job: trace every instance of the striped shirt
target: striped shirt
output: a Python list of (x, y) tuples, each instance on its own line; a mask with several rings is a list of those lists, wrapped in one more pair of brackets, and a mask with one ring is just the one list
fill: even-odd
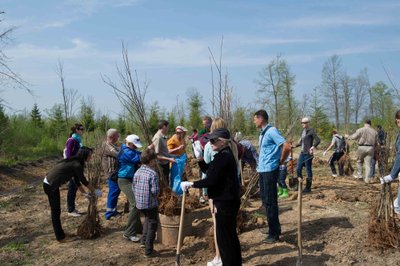
[(157, 198), (159, 191), (159, 178), (156, 172), (151, 168), (146, 165), (142, 165), (136, 172), (133, 177), (132, 188), (135, 196), (136, 204), (136, 208), (140, 210), (154, 208), (158, 206), (158, 202)]

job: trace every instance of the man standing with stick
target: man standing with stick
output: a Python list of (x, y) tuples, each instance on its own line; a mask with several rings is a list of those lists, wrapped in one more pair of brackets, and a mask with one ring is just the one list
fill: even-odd
[(269, 124), (269, 118), (267, 113), (265, 110), (261, 109), (254, 114), (254, 122), (257, 128), (261, 129), (261, 133), (259, 139), (259, 157), (257, 171), (260, 176), (260, 189), (266, 209), (266, 214), (269, 228), (268, 232), (268, 236), (263, 242), (270, 244), (277, 242), (281, 233), (281, 228), (279, 218), (277, 186), (280, 165), (284, 165), (286, 159), (290, 153), (290, 149), (283, 150), (283, 145), (286, 141), (279, 131), (279, 130)]

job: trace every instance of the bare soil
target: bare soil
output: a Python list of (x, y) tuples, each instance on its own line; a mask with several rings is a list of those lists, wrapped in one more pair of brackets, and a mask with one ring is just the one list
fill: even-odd
[[(42, 179), (48, 169), (58, 160), (52, 159), (22, 164), (13, 168), (0, 168), (0, 264), (7, 265), (173, 265), (175, 261), (175, 248), (156, 243), (157, 256), (152, 258), (143, 258), (143, 251), (138, 244), (127, 241), (122, 237), (127, 215), (108, 221), (104, 219), (107, 188), (106, 184), (102, 185), (103, 197), (99, 199), (99, 207), (103, 232), (99, 238), (91, 240), (78, 239), (67, 243), (60, 243), (55, 240), (50, 218), (50, 208), (42, 187)], [(303, 265), (400, 265), (400, 253), (398, 249), (376, 250), (368, 246), (368, 227), (370, 204), (375, 201), (380, 192), (379, 183), (368, 185), (351, 177), (340, 177), (333, 179), (326, 163), (315, 165), (313, 191), (303, 197)], [(296, 195), (292, 191), (290, 198), (279, 201), (282, 230), (281, 242), (270, 245), (261, 242), (266, 236), (264, 232), (266, 225), (261, 225), (265, 219), (265, 212), (258, 197), (252, 198), (247, 209), (249, 216), (247, 227), (240, 236), (244, 265), (295, 265), (297, 260), (297, 228), (298, 212)], [(204, 265), (215, 256), (209, 245), (209, 230), (212, 223), (207, 205), (192, 211), (193, 222), (191, 235), (185, 238), (181, 252), (181, 265)], [(70, 217), (66, 215), (66, 186), (61, 190), (62, 210), (62, 224), (67, 233), (74, 234), (84, 217)], [(83, 196), (78, 193), (77, 201), (79, 210), (85, 211), (88, 203)], [(125, 199), (121, 193), (118, 210), (123, 210)], [(397, 184), (393, 184), (393, 191), (397, 190)], [(194, 189), (189, 193), (197, 193)]]

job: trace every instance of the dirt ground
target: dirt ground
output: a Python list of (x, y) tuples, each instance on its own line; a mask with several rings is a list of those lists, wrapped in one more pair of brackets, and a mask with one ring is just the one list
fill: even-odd
[[(21, 164), (13, 168), (0, 168), (0, 265), (7, 265), (174, 265), (176, 249), (157, 243), (155, 245), (158, 255), (152, 258), (143, 258), (143, 251), (138, 244), (126, 241), (122, 236), (127, 215), (108, 221), (104, 219), (107, 185), (102, 185), (103, 196), (99, 200), (99, 207), (103, 232), (99, 238), (92, 240), (77, 239), (71, 242), (62, 244), (55, 241), (50, 218), (50, 208), (42, 187), (42, 180), (45, 173), (58, 159), (54, 158), (49, 160), (40, 160), (36, 162)], [(376, 198), (380, 191), (379, 183), (367, 185), (362, 181), (349, 177), (340, 177), (333, 179), (330, 175), (330, 171), (326, 163), (314, 168), (314, 177), (313, 192), (303, 197), (303, 265), (400, 265), (400, 253), (398, 249), (391, 249), (383, 251), (376, 250), (368, 246), (368, 235), (367, 231), (370, 205)], [(297, 260), (297, 228), (298, 212), (296, 196), (291, 192), (292, 197), (279, 201), (282, 230), (281, 242), (270, 245), (261, 242), (267, 236), (263, 233), (267, 225), (259, 225), (265, 218), (265, 212), (258, 197), (251, 198), (247, 210), (250, 214), (249, 224), (240, 237), (244, 265), (295, 265)], [(209, 247), (209, 230), (211, 223), (209, 209), (205, 206), (192, 211), (193, 222), (190, 236), (185, 237), (181, 253), (181, 265), (204, 265), (213, 258), (213, 252)], [(65, 232), (74, 234), (84, 217), (67, 217), (66, 212), (66, 186), (61, 190), (62, 210), (62, 222)], [(77, 201), (79, 210), (85, 211), (88, 203), (83, 196), (78, 193)], [(118, 208), (122, 211), (125, 198), (121, 195)], [(397, 183), (391, 186), (397, 190)]]

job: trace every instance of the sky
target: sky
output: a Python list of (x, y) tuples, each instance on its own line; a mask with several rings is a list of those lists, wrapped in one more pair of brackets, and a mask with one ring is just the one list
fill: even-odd
[(210, 101), (211, 89), (210, 48), (218, 58), (222, 35), (224, 40), (222, 57), (223, 71), (229, 73), (229, 83), (233, 90), (236, 104), (243, 106), (256, 106), (256, 102), (260, 96), (257, 92), (260, 71), (278, 55), (287, 61), (292, 72), (296, 77), (294, 89), (296, 97), (300, 98), (321, 84), (321, 72), (324, 63), (334, 54), (340, 56), (344, 70), (351, 76), (357, 76), (363, 68), (367, 68), (371, 84), (380, 81), (390, 84), (383, 67), (387, 68), (395, 82), (400, 83), (400, 2), (396, 0), (391, 1), (345, 0), (276, 1), (262, 0), (207, 0), (197, 1), (177, 0), (173, 1), (155, 0), (1, 0), (1, 8), (5, 13), (0, 30), (15, 25), (11, 41), (3, 50), (9, 58), (9, 66), (27, 82), (35, 95), (30, 95), (23, 90), (4, 88), (1, 94), (12, 112), (31, 109), (34, 103), (38, 104), (40, 110), (45, 110), (62, 101), (61, 85), (57, 70), (58, 61), (63, 63), (66, 88), (76, 89), (83, 98), (92, 97), (96, 107), (101, 113), (116, 117), (122, 110), (120, 103), (110, 87), (103, 82), (101, 76), (106, 75), (118, 84), (116, 67), (122, 64), (121, 48), (123, 41), (127, 48), (131, 65), (137, 71), (140, 82), (149, 81), (146, 99), (148, 105), (157, 102), (163, 108), (169, 111), (178, 103), (185, 103), (189, 92), (195, 89), (203, 95), (204, 114), (211, 114)]

